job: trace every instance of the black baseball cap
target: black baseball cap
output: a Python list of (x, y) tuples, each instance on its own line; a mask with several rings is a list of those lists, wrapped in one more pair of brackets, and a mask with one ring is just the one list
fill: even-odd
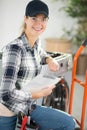
[(40, 0), (33, 0), (31, 1), (27, 4), (25, 12), (25, 16), (29, 16), (32, 17), (37, 15), (38, 14), (43, 14), (47, 17), (49, 17), (49, 10), (47, 4), (46, 4)]

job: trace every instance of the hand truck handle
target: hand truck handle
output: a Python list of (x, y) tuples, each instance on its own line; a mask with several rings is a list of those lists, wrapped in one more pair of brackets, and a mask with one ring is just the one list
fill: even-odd
[(84, 47), (87, 45), (87, 39), (85, 39), (82, 44)]

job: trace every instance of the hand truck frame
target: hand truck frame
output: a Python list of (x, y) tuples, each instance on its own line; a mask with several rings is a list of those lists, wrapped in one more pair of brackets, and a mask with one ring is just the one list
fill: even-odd
[(69, 114), (72, 114), (72, 108), (74, 93), (74, 83), (76, 82), (80, 84), (83, 88), (84, 90), (83, 97), (82, 106), (81, 117), (81, 121), (79, 122), (75, 117), (75, 119), (77, 123), (80, 127), (80, 130), (84, 130), (84, 125), (86, 110), (87, 96), (87, 69), (86, 71), (85, 82), (81, 81), (82, 80), (77, 79), (76, 75), (76, 71), (78, 58), (80, 55), (83, 49), (86, 47), (87, 43), (87, 38), (82, 44), (76, 53), (73, 60), (74, 64), (73, 62), (72, 74), (72, 78), (70, 91), (70, 95), (69, 108)]

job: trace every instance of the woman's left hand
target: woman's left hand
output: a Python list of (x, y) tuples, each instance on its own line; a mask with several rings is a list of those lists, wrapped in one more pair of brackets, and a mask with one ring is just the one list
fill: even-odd
[(58, 62), (54, 59), (52, 58), (48, 58), (47, 61), (48, 66), (51, 71), (58, 71), (59, 70), (59, 66)]

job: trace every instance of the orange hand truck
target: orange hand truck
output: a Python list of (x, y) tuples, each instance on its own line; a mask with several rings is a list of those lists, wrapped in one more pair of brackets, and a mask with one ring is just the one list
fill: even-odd
[(76, 82), (80, 84), (80, 87), (81, 85), (84, 89), (83, 97), (82, 106), (81, 117), (81, 121), (79, 121), (76, 119), (75, 119), (77, 123), (80, 127), (79, 130), (84, 130), (84, 125), (86, 110), (87, 96), (87, 69), (86, 72), (85, 82), (81, 81), (78, 79), (77, 79), (76, 75), (76, 71), (78, 58), (80, 55), (83, 49), (86, 47), (87, 43), (87, 38), (82, 44), (75, 55), (73, 60), (74, 64), (73, 62), (72, 75), (71, 87), (70, 90), (71, 88), (70, 92), (70, 96), (69, 109), (69, 114), (72, 114), (72, 106), (73, 102), (74, 90), (74, 83)]

